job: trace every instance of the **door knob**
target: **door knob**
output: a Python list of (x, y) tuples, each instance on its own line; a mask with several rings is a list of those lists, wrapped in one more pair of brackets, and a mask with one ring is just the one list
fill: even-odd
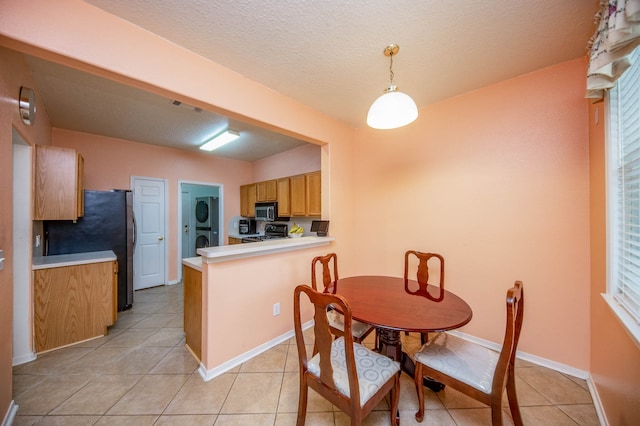
[(159, 235), (158, 240), (162, 241), (164, 239), (161, 235), (160, 237)]

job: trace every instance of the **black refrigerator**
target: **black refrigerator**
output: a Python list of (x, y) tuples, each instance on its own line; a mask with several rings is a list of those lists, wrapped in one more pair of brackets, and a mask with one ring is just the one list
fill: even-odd
[(84, 190), (84, 216), (75, 221), (43, 221), (45, 240), (45, 255), (54, 255), (109, 250), (113, 250), (117, 258), (119, 271), (118, 276), (118, 311), (129, 309), (133, 303), (133, 253), (135, 246), (135, 220), (133, 212), (133, 201), (132, 192), (127, 190), (95, 191)]

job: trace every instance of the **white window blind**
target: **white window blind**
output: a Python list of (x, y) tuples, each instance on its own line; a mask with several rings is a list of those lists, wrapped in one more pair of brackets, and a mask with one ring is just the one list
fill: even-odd
[(630, 57), (633, 64), (617, 82), (616, 86), (610, 92), (609, 104), (610, 130), (610, 165), (615, 168), (615, 173), (609, 176), (615, 180), (610, 188), (609, 206), (612, 221), (610, 253), (611, 270), (609, 292), (633, 317), (636, 321), (640, 323), (640, 49), (636, 49)]

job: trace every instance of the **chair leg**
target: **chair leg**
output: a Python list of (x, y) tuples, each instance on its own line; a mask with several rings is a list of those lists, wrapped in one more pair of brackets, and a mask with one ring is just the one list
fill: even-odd
[(297, 419), (296, 426), (303, 426), (305, 425), (307, 406), (308, 387), (307, 386), (306, 379), (302, 373), (300, 384), (299, 399)]
[(495, 400), (492, 400), (491, 406), (492, 426), (501, 426), (503, 425), (502, 418), (502, 408), (501, 399), (503, 398), (495, 398)]
[(511, 413), (515, 426), (522, 426), (523, 424), (518, 402), (517, 397), (515, 382), (515, 378), (514, 369), (511, 365), (508, 371), (507, 387), (507, 395), (509, 403)]
[(421, 333), (421, 345), (424, 345), (428, 340), (428, 333)]
[(392, 388), (390, 396), (391, 400), (390, 409), (390, 424), (393, 425), (399, 426), (400, 422), (398, 407), (399, 403), (400, 385), (400, 378), (401, 372), (399, 372), (396, 375), (393, 388)]
[(422, 423), (424, 416), (424, 395), (423, 376), (422, 372), (424, 368), (420, 362), (416, 362), (415, 367), (414, 377), (414, 381), (417, 393), (418, 399), (418, 410), (415, 415), (416, 421)]

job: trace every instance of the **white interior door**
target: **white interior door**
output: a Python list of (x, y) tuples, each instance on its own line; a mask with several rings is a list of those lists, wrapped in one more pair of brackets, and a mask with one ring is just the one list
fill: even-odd
[(142, 289), (166, 284), (166, 226), (165, 213), (166, 205), (165, 194), (166, 186), (164, 180), (145, 178), (133, 178), (133, 189), (134, 211), (137, 223), (136, 244), (134, 255), (134, 290)]

